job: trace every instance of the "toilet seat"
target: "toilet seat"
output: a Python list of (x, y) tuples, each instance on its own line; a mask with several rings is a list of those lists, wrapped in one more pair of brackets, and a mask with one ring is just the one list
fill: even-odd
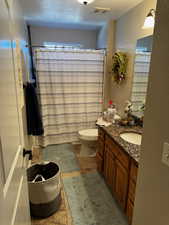
[(91, 140), (92, 141), (96, 141), (98, 138), (98, 129), (84, 129), (86, 130), (82, 130), (78, 132), (81, 139), (89, 141)]

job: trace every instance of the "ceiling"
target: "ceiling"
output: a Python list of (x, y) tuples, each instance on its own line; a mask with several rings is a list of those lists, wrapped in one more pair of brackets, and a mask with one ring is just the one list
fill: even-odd
[[(91, 4), (86, 6), (78, 3), (77, 0), (20, 0), (24, 12), (24, 16), (27, 22), (32, 25), (49, 26), (64, 28), (68, 28), (95, 29), (99, 28), (109, 20), (112, 19), (117, 19), (126, 12), (144, 0), (96, 0)], [(100, 13), (101, 14), (94, 14), (94, 7), (111, 8), (111, 11), (104, 14)]]

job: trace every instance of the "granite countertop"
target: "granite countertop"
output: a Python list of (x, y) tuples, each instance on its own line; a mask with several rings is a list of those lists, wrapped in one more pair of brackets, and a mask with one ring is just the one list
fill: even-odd
[(141, 146), (129, 143), (121, 138), (120, 135), (120, 133), (125, 132), (132, 132), (130, 131), (136, 132), (142, 134), (142, 128), (140, 127), (125, 127), (117, 125), (113, 125), (106, 127), (102, 126), (102, 128), (109, 136), (113, 138), (115, 142), (125, 150), (138, 164), (139, 162), (140, 156)]

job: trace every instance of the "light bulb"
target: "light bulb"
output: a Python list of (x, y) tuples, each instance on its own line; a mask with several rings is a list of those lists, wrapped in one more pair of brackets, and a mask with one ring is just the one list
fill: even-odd
[(155, 21), (153, 16), (148, 16), (150, 17), (146, 17), (144, 24), (143, 29), (151, 28), (154, 27)]
[(91, 3), (95, 1), (96, 0), (78, 0), (79, 3), (85, 5), (91, 4)]
[(143, 24), (143, 29), (152, 28), (154, 27), (155, 23), (155, 10), (153, 9), (152, 8), (145, 19), (144, 26)]

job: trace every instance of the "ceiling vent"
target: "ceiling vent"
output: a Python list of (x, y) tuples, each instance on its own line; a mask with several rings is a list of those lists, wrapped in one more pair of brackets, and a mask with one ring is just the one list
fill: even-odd
[(111, 11), (111, 8), (107, 8), (95, 7), (94, 9), (94, 13), (97, 14), (103, 14), (107, 13)]

